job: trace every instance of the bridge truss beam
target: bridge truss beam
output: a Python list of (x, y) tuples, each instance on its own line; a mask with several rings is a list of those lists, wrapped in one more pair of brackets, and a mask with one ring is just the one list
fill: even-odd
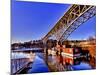
[[(58, 40), (63, 41), (69, 37), (71, 33), (75, 30), (81, 25), (87, 21), (94, 16), (95, 16), (96, 12), (96, 8), (97, 7), (93, 6), (89, 8), (85, 11), (85, 12), (79, 15), (79, 17), (78, 17), (68, 26), (66, 30), (60, 38), (60, 39)], [(89, 9), (89, 10), (88, 11), (88, 9)]]
[(57, 41), (62, 41), (68, 38), (69, 35), (82, 24), (88, 20), (96, 14), (96, 6), (88, 5), (79, 5), (73, 4), (75, 5), (72, 5), (64, 15), (56, 24), (48, 33), (42, 40), (45, 41), (49, 39), (49, 37), (53, 36), (54, 35), (55, 36)]

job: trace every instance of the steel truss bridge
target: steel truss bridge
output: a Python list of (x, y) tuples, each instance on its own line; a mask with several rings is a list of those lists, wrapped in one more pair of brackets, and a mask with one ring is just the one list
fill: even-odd
[(74, 4), (73, 6), (72, 4), (62, 17), (56, 24), (47, 34), (42, 40), (44, 41), (42, 42), (46, 42), (50, 37), (54, 36), (55, 37), (57, 41), (63, 41), (67, 39), (69, 35), (81, 25), (87, 21), (91, 18), (96, 15), (96, 6), (90, 5), (78, 5)]

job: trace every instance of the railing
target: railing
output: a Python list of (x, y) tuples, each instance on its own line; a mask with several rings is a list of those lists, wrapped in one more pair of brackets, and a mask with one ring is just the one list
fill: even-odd
[(23, 68), (28, 64), (28, 60), (30, 59), (27, 58), (19, 58), (15, 59), (11, 59), (11, 73), (13, 74), (19, 71)]

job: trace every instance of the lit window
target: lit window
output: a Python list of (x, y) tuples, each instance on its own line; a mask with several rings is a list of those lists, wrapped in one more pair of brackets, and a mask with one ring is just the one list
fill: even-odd
[(72, 49), (69, 49), (70, 54), (72, 51)]

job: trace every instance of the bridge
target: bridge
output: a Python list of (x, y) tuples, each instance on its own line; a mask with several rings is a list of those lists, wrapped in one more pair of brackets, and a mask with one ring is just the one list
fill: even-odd
[[(73, 32), (80, 26), (84, 23), (88, 21), (90, 19), (96, 15), (96, 6), (88, 5), (78, 5), (74, 4), (72, 5), (71, 5), (65, 13), (54, 26), (45, 36), (42, 40), (45, 45), (46, 45), (48, 44), (48, 40), (53, 39), (53, 40), (57, 40), (56, 45), (56, 47), (52, 47), (51, 50), (50, 54), (51, 52), (52, 54), (53, 49), (52, 51), (52, 48), (57, 48), (54, 50), (57, 50), (59, 55), (60, 53), (63, 57), (62, 53), (63, 53), (61, 49), (59, 49), (66, 46), (62, 44), (64, 43), (63, 42), (67, 40), (67, 39), (71, 34)], [(90, 64), (93, 66), (91, 67), (95, 67), (95, 57), (93, 57), (89, 60), (93, 60), (93, 61), (92, 65), (90, 61)], [(46, 46), (44, 49), (44, 52), (45, 50), (47, 57), (49, 53), (49, 50)], [(50, 64), (52, 63), (50, 63), (49, 66), (51, 66)], [(71, 68), (72, 67), (68, 68), (71, 69)], [(54, 54), (55, 56), (55, 53)], [(71, 59), (70, 60), (71, 62)]]
[(63, 16), (56, 24), (47, 34), (42, 40), (44, 41), (42, 42), (46, 42), (50, 37), (53, 38), (55, 37), (57, 41), (61, 41), (61, 42), (67, 39), (74, 30), (75, 30), (81, 25), (87, 21), (94, 16), (95, 16), (96, 12), (96, 6), (86, 5), (77, 5), (73, 4), (75, 5), (71, 5), (68, 9)]

